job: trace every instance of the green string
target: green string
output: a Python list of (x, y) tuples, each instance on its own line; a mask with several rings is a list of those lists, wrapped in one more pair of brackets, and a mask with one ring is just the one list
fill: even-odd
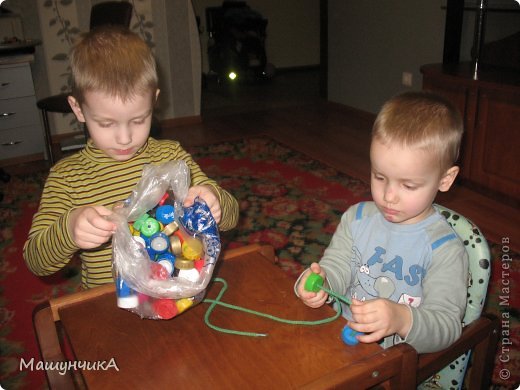
[(333, 291), (323, 286), (319, 286), (320, 290), (321, 289), (327, 293), (334, 298), (343, 302), (350, 306), (352, 303), (352, 302), (349, 298), (336, 293)]
[[(203, 302), (210, 303), (210, 306), (206, 312), (205, 317), (205, 322), (207, 326), (215, 330), (223, 333), (253, 337), (264, 337), (268, 334), (234, 330), (218, 327), (210, 322), (210, 316), (214, 309), (218, 305), (223, 306), (227, 308), (270, 319), (274, 321), (292, 325), (299, 325), (310, 326), (319, 325), (331, 322), (340, 317), (342, 312), (341, 305), (337, 305), (339, 309), (336, 314), (332, 317), (314, 321), (292, 320), (285, 319), (253, 310), (230, 304), (221, 301), (221, 299), (228, 287), (227, 282), (221, 278), (215, 278), (214, 281), (222, 283), (223, 287), (215, 299), (204, 299)], [(334, 299), (339, 298), (332, 294), (331, 295)]]

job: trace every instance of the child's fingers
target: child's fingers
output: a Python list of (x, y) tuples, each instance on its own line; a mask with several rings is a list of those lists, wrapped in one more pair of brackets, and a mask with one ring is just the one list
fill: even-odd
[[(94, 228), (100, 231), (113, 232), (115, 231), (116, 225), (111, 221), (110, 221), (105, 217), (111, 214), (111, 211), (103, 207), (99, 206), (94, 206), (93, 208), (94, 212), (88, 214), (87, 219), (92, 226)], [(97, 232), (100, 234), (102, 232)]]
[(187, 198), (189, 197), (185, 198), (184, 202), (183, 203), (183, 207), (189, 207), (193, 206), (194, 202), (194, 198)]
[(220, 205), (217, 203), (211, 207), (210, 211), (217, 224), (220, 223), (222, 213), (221, 210)]
[(325, 292), (321, 291), (316, 293), (312, 292), (307, 292), (303, 295), (305, 296), (300, 296), (300, 297), (304, 303), (308, 306), (312, 308), (316, 308), (322, 306), (325, 302), (327, 298), (327, 294)]
[(204, 185), (200, 185), (198, 186), (194, 186), (189, 188), (187, 195), (183, 203), (183, 207), (189, 207), (193, 205), (196, 198), (199, 197), (205, 201), (217, 223), (219, 223), (221, 218), (221, 209), (220, 204), (216, 195), (210, 186)]
[(357, 338), (359, 342), (366, 343), (372, 343), (377, 342), (381, 339), (383, 338), (383, 337), (379, 335), (379, 332), (376, 332), (372, 333), (366, 333), (358, 335), (355, 337)]
[(184, 198), (183, 206), (185, 207), (189, 207), (193, 205), (196, 197), (196, 195), (190, 194), (188, 191), (188, 193), (185, 199)]
[(203, 200), (204, 198), (204, 186), (197, 185), (189, 188), (186, 196), (184, 200), (183, 205), (185, 207), (189, 207), (193, 205), (196, 198), (200, 196)]
[(79, 237), (78, 238), (79, 243), (81, 243), (82, 247), (87, 248), (91, 248), (96, 247), (107, 242), (108, 238), (111, 234), (106, 234), (106, 232), (102, 230), (101, 234), (89, 233), (84, 233)]
[(318, 263), (315, 262), (311, 264), (310, 268), (313, 273), (320, 274), (321, 272), (321, 268)]
[(96, 206), (91, 206), (98, 214), (104, 216), (108, 216), (112, 214), (112, 210), (111, 210), (108, 208), (103, 206), (99, 206), (95, 205)]

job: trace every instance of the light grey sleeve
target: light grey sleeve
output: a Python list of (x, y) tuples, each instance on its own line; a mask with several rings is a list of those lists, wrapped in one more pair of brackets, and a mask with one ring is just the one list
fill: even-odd
[(423, 281), (423, 301), (419, 307), (411, 308), (413, 322), (410, 330), (404, 341), (410, 344), (420, 353), (432, 352), (444, 349), (459, 338), (462, 330), (462, 321), (465, 312), (468, 282), (468, 260), (467, 253), (461, 243), (455, 242), (451, 245), (444, 245), (434, 250), (431, 264)]
[[(350, 256), (352, 244), (352, 237), (350, 231), (350, 222), (354, 218), (356, 206), (352, 206), (343, 214), (329, 245), (324, 252), (324, 254), (319, 262), (320, 266), (325, 270), (327, 281), (332, 290), (344, 295), (350, 282)], [(305, 271), (303, 271), (298, 278), (294, 285), (294, 292), (298, 297), (297, 289), (301, 279)], [(330, 303), (330, 298), (327, 303)]]
[(354, 219), (357, 207), (352, 205), (342, 216), (340, 222), (331, 240), (331, 241), (319, 263), (321, 267), (325, 270), (328, 282), (332, 290), (342, 295), (346, 294), (351, 282), (351, 269), (350, 265), (352, 257), (352, 242), (351, 223)]

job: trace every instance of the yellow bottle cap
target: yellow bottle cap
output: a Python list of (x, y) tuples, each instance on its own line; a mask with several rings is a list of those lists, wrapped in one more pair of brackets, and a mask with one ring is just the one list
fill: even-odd
[(177, 299), (176, 304), (179, 314), (186, 310), (193, 305), (193, 300), (188, 298), (182, 298), (178, 300)]
[(203, 247), (202, 242), (198, 239), (191, 237), (184, 240), (182, 247), (182, 253), (184, 257), (190, 260), (196, 260), (201, 258), (203, 254)]

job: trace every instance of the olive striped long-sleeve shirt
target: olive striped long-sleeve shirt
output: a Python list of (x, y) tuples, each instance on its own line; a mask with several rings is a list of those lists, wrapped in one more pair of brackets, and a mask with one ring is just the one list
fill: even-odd
[(112, 282), (112, 251), (111, 242), (90, 250), (80, 250), (75, 244), (67, 228), (67, 222), (71, 211), (76, 208), (89, 205), (113, 206), (116, 202), (126, 200), (141, 177), (144, 164), (161, 164), (167, 161), (184, 160), (190, 169), (191, 177), (191, 185), (210, 185), (214, 188), (221, 205), (222, 215), (219, 229), (228, 230), (236, 226), (238, 219), (238, 204), (235, 198), (202, 172), (200, 168), (190, 155), (175, 141), (149, 139), (145, 145), (131, 160), (120, 162), (114, 160), (95, 147), (90, 141), (82, 151), (60, 161), (51, 169), (43, 190), (39, 208), (33, 219), (28, 239), (24, 246), (24, 257), (27, 265), (32, 272), (40, 276), (49, 275), (59, 270), (67, 264), (78, 250), (82, 263), (82, 287), (88, 288)]

